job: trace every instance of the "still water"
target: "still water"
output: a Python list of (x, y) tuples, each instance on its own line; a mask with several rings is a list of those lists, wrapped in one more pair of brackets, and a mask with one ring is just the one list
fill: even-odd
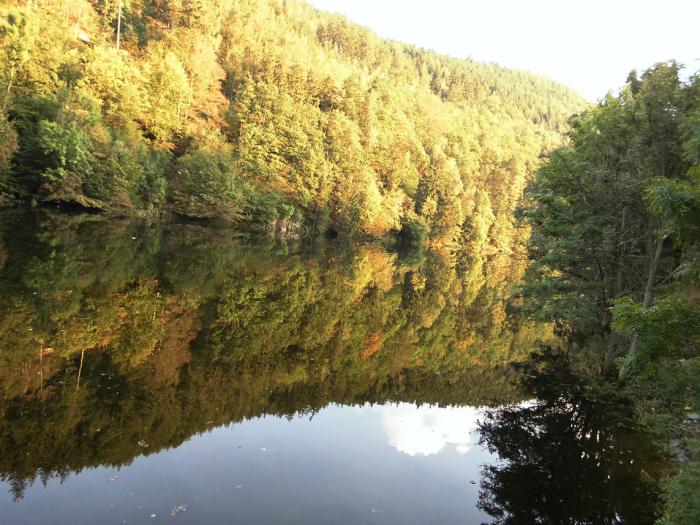
[[(43, 210), (35, 213), (11, 211), (0, 218), (0, 524), (188, 523), (293, 524), (338, 523), (399, 524), (654, 523), (657, 495), (653, 454), (625, 411), (613, 404), (591, 401), (567, 376), (559, 361), (543, 357), (529, 373), (520, 375), (510, 363), (525, 361), (550, 330), (522, 322), (507, 295), (522, 271), (523, 261), (505, 254), (400, 253), (375, 246), (343, 246), (334, 242), (296, 243), (241, 239), (232, 231), (188, 224), (149, 224)], [(548, 374), (561, 380), (559, 384), (540, 379)]]

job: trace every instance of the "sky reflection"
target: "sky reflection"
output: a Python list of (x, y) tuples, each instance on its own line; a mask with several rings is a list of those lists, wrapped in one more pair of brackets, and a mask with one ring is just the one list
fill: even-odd
[(380, 408), (382, 419), (382, 424), (390, 445), (400, 452), (413, 457), (434, 455), (439, 453), (447, 447), (454, 447), (456, 452), (463, 455), (470, 451), (475, 441), (473, 434), (477, 427), (477, 422), (482, 410), (471, 407), (446, 407), (424, 406), (418, 407), (407, 404), (385, 406)]

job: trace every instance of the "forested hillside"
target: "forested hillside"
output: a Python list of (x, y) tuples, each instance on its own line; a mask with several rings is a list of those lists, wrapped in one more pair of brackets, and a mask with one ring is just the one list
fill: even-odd
[(385, 40), (339, 16), (322, 13), (298, 0), (134, 0), (116, 1), (54, 0), (13, 2), (4, 0), (0, 13), (0, 200), (6, 204), (20, 200), (73, 205), (121, 213), (156, 214), (166, 209), (193, 218), (220, 220), (291, 234), (324, 232), (380, 237), (393, 232), (417, 241), (429, 237), (435, 245), (458, 241), (481, 246), (486, 239), (497, 248), (507, 248), (513, 226), (512, 213), (530, 174), (537, 168), (541, 155), (559, 145), (569, 116), (586, 105), (577, 94), (549, 80), (491, 65), (448, 58), (410, 46)]

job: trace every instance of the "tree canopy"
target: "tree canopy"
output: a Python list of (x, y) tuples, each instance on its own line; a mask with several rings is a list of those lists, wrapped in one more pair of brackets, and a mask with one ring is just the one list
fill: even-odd
[(297, 0), (108, 1), (54, 0), (42, 2), (3, 2), (0, 12), (0, 130), (0, 193), (5, 201), (25, 199), (127, 213), (150, 214), (171, 210), (179, 214), (294, 234), (334, 231), (342, 235), (379, 237), (397, 233), (414, 242), (429, 239), (435, 244), (472, 243), (488, 238), (497, 249), (508, 249), (513, 227), (512, 213), (526, 183), (544, 153), (559, 145), (569, 116), (586, 105), (573, 91), (546, 79), (469, 60), (457, 60), (378, 37), (370, 31)]
[(641, 420), (681, 443), (690, 461), (668, 485), (667, 505), (661, 524), (694, 524), (700, 512), (700, 497), (691, 495), (700, 478), (700, 449), (690, 415), (700, 410), (700, 261), (697, 250), (700, 239), (700, 75), (682, 81), (679, 63), (658, 63), (640, 75), (633, 71), (618, 95), (611, 94), (597, 106), (572, 119), (568, 144), (555, 150), (537, 174), (528, 191), (523, 214), (532, 230), (530, 246), (531, 263), (521, 289), (524, 310), (536, 319), (554, 323), (568, 340), (568, 351), (584, 376), (611, 379), (635, 400)]

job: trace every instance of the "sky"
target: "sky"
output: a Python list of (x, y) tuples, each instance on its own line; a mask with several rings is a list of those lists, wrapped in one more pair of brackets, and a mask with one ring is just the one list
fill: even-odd
[(319, 9), (341, 13), (354, 21), (372, 29), (381, 36), (405, 42), (453, 56), (497, 63), (506, 67), (525, 70), (548, 77), (571, 87), (592, 101), (602, 98), (610, 90), (616, 91), (625, 81), (631, 68), (642, 71), (657, 62), (674, 59), (686, 65), (686, 74), (700, 69), (700, 0), (375, 0), (308, 0)]

